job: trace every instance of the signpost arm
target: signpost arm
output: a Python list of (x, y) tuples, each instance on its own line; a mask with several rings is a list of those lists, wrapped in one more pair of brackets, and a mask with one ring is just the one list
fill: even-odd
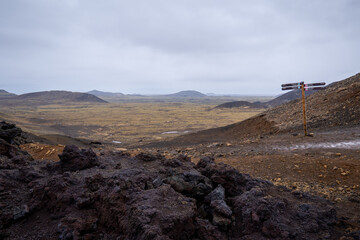
[(302, 92), (302, 101), (303, 113), (304, 131), (304, 135), (307, 136), (307, 131), (306, 116), (305, 100), (305, 85), (303, 82), (301, 86)]
[(281, 84), (282, 90), (284, 90), (301, 89), (302, 93), (302, 100), (303, 114), (303, 118), (304, 132), (305, 136), (309, 136), (307, 134), (306, 112), (305, 99), (305, 90), (320, 90), (325, 88), (323, 87), (315, 87), (318, 86), (322, 86), (326, 84), (325, 82), (315, 83), (306, 84), (302, 81), (303, 82), (293, 83)]

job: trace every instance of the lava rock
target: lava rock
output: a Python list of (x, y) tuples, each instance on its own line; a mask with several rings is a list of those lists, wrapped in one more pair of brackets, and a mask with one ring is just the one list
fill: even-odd
[(143, 161), (146, 162), (154, 161), (158, 159), (158, 157), (152, 154), (148, 153), (141, 153), (137, 155), (136, 156), (135, 158)]
[(2, 139), (8, 143), (11, 144), (13, 144), (16, 137), (21, 135), (22, 131), (19, 127), (18, 129), (15, 124), (10, 124), (5, 122), (5, 121), (1, 121), (3, 122), (0, 122), (0, 139)]
[(218, 227), (214, 226), (209, 220), (205, 219), (198, 218), (196, 219), (197, 227), (197, 233), (200, 239), (209, 240), (227, 239), (228, 238), (226, 234), (218, 229)]
[(29, 207), (25, 204), (19, 207), (14, 208), (14, 210), (13, 217), (15, 221), (19, 219), (24, 217), (25, 216), (29, 213)]
[[(105, 150), (98, 158), (92, 150), (81, 150), (74, 146), (66, 146), (60, 157), (61, 162), (49, 164), (39, 161), (29, 161), (23, 152), (1, 139), (0, 150), (3, 149), (0, 156), (0, 237), (5, 236), (11, 239), (23, 239), (22, 231), (23, 224), (36, 228), (40, 226), (39, 221), (48, 224), (41, 224), (43, 232), (31, 231), (25, 237), (31, 239), (135, 239), (251, 239), (332, 239), (342, 235), (338, 230), (342, 225), (336, 220), (336, 212), (329, 202), (321, 198), (302, 193), (296, 194), (265, 181), (254, 179), (225, 164), (217, 163), (211, 158), (202, 158), (196, 166), (187, 160), (176, 158), (181, 164), (176, 161), (167, 162), (161, 155), (140, 154), (135, 158)], [(97, 164), (106, 168), (94, 168)], [(40, 216), (40, 220), (34, 220), (36, 216)]]
[(29, 163), (31, 161), (33, 161), (33, 159), (31, 156), (31, 155), (24, 151), (21, 151), (16, 145), (12, 145), (8, 143), (1, 139), (0, 140), (0, 156), (4, 156), (5, 157), (11, 161), (11, 164), (20, 165), (25, 165)]
[(225, 198), (225, 189), (221, 186), (223, 185), (218, 185), (214, 190), (205, 197), (205, 202), (207, 202), (209, 203), (216, 200), (224, 200)]
[(232, 214), (232, 210), (230, 208), (226, 203), (224, 200), (214, 200), (213, 202), (212, 200), (210, 205), (213, 210), (214, 214), (212, 215), (221, 215), (230, 218)]
[(246, 187), (246, 183), (248, 182), (248, 176), (240, 173), (232, 167), (223, 163), (216, 164), (211, 158), (205, 158), (200, 160), (196, 166), (200, 173), (207, 177), (212, 181), (217, 184), (221, 184), (225, 188), (226, 192), (229, 196), (236, 196), (242, 193)]
[(0, 139), (0, 155), (7, 156), (5, 157), (11, 158), (16, 156), (19, 150), (15, 147), (2, 139)]
[(163, 166), (174, 167), (178, 167), (184, 165), (177, 159), (166, 159), (163, 164), (165, 165)]
[(74, 171), (81, 170), (93, 167), (99, 165), (98, 160), (96, 154), (90, 149), (86, 149), (88, 150), (82, 149), (80, 150), (77, 146), (73, 145), (67, 145), (64, 149), (62, 154), (59, 154), (60, 161), (60, 165), (63, 171)]
[(198, 172), (198, 171), (194, 170), (192, 171), (186, 172), (168, 177), (168, 178), (164, 179), (164, 183), (170, 184), (174, 189), (174, 190), (187, 196), (192, 197), (198, 199), (202, 198), (211, 192), (212, 188), (212, 185), (210, 180), (206, 177), (202, 175)]

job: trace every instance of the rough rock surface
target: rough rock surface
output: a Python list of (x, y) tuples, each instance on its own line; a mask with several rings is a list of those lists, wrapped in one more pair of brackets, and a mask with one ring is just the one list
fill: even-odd
[(98, 165), (97, 157), (95, 153), (90, 149), (85, 150), (85, 149), (80, 150), (77, 146), (73, 145), (69, 145), (64, 148), (63, 153), (59, 155), (61, 168), (65, 171), (75, 171), (93, 167), (97, 165)]
[(8, 143), (11, 144), (13, 144), (16, 137), (20, 136), (22, 131), (21, 130), (20, 128), (17, 128), (15, 124), (10, 124), (3, 121), (1, 122), (0, 123), (0, 139), (2, 139)]
[(14, 145), (18, 146), (21, 144), (36, 142), (46, 143), (48, 141), (47, 140), (27, 132), (22, 131), (22, 129), (15, 126), (17, 125), (9, 123), (2, 121), (0, 123), (0, 138), (10, 144), (14, 144)]
[[(97, 155), (91, 150), (81, 150), (73, 146), (66, 146), (59, 162), (36, 161), (13, 145), (0, 140), (0, 239), (226, 239), (336, 239), (344, 235), (341, 226), (336, 217), (336, 211), (330, 202), (324, 199), (282, 187), (276, 187), (272, 183), (240, 173), (228, 165), (214, 162), (212, 158), (202, 158), (196, 166), (189, 158), (180, 155), (176, 158), (167, 159), (163, 156), (146, 153), (133, 157), (125, 152), (103, 151)], [(357, 239), (352, 234), (347, 239)]]
[[(161, 157), (147, 155), (147, 159), (155, 159), (147, 162), (120, 152), (102, 152), (98, 158), (91, 150), (80, 150), (68, 145), (61, 158), (66, 160), (66, 171), (51, 171), (58, 163), (37, 162), (27, 159), (22, 162), (15, 162), (8, 156), (1, 156), (2, 167), (6, 162), (13, 167), (1, 168), (0, 181), (0, 204), (2, 208), (0, 219), (0, 237), (7, 239), (190, 239), (300, 239), (335, 238), (339, 235), (336, 230), (336, 212), (330, 203), (323, 199), (311, 197), (301, 193), (293, 193), (284, 188), (279, 188), (266, 181), (254, 179), (225, 164), (217, 164), (210, 158), (204, 158), (196, 166), (186, 158), (180, 157), (176, 160), (182, 164), (168, 165), (169, 161)], [(87, 162), (85, 165), (75, 165), (81, 160)], [(99, 166), (91, 163), (99, 162)], [(121, 162), (121, 168), (116, 167)]]

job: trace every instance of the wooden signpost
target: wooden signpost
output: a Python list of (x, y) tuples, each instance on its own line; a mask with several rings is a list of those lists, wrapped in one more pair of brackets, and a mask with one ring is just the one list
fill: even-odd
[(303, 117), (304, 134), (305, 136), (309, 135), (307, 133), (306, 114), (305, 97), (305, 91), (312, 90), (320, 90), (324, 88), (325, 87), (318, 87), (325, 85), (325, 82), (315, 83), (306, 84), (303, 82), (299, 82), (295, 83), (291, 83), (283, 84), (281, 85), (282, 89), (282, 90), (286, 90), (301, 89), (302, 93), (302, 99)]

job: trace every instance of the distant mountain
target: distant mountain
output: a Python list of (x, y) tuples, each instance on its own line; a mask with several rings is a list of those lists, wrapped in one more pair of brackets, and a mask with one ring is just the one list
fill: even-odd
[(107, 102), (93, 95), (86, 93), (73, 92), (65, 91), (45, 91), (41, 92), (37, 92), (19, 95), (4, 99), (0, 103), (0, 104), (5, 105), (28, 105), (35, 106), (39, 105), (58, 104), (78, 103), (82, 102), (95, 103), (107, 103)]
[(165, 95), (163, 96), (172, 97), (187, 98), (191, 98), (196, 97), (194, 98), (202, 97), (206, 97), (206, 95), (200, 92), (192, 90), (188, 90), (186, 91), (181, 91), (177, 93)]
[(2, 89), (0, 89), (0, 97), (11, 97), (16, 96), (16, 94), (10, 93)]
[(147, 95), (143, 95), (135, 93), (133, 94), (127, 94), (124, 96), (130, 96), (143, 97)]
[(106, 92), (95, 90), (93, 90), (86, 93), (90, 94), (100, 97), (119, 97), (126, 96), (122, 93)]

